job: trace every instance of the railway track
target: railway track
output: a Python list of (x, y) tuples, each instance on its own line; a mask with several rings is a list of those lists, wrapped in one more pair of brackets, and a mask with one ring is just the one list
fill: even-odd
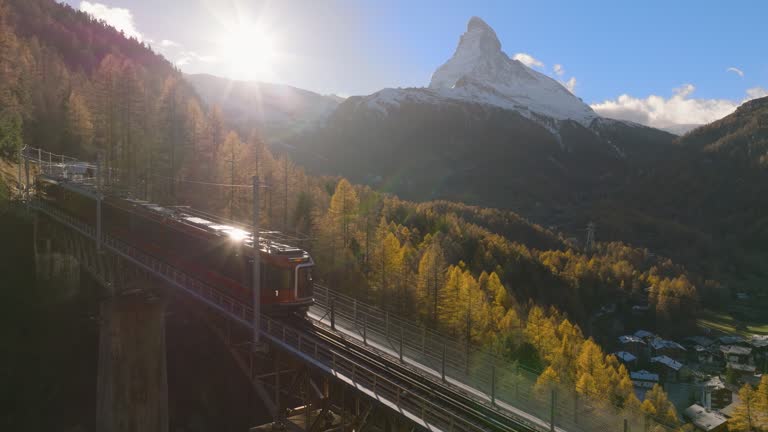
[(329, 329), (323, 325), (302, 317), (289, 317), (287, 324), (300, 328), (347, 357), (353, 358), (365, 367), (377, 371), (391, 380), (401, 383), (404, 399), (411, 393), (439, 403), (447, 411), (463, 413), (464, 417), (473, 419), (476, 424), (483, 425), (484, 430), (496, 432), (541, 432), (531, 426), (511, 417), (489, 405), (478, 401), (460, 391), (452, 386), (418, 372), (388, 355), (377, 352), (359, 343), (356, 339), (345, 336)]

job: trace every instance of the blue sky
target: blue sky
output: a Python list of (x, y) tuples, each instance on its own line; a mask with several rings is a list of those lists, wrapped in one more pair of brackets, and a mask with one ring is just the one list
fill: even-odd
[[(399, 0), (375, 1), (329, 0), (323, 1), (165, 0), (161, 9), (153, 0), (66, 0), (72, 5), (139, 34), (186, 72), (205, 72), (233, 78), (279, 82), (323, 93), (347, 95), (368, 94), (385, 87), (427, 86), (431, 73), (452, 54), (470, 16), (480, 16), (495, 30), (507, 55), (526, 53), (538, 62), (531, 66), (564, 82), (575, 82), (574, 93), (599, 111), (654, 125), (696, 122), (725, 115), (746, 98), (768, 94), (768, 28), (763, 24), (768, 13), (768, 2), (668, 1), (617, 2), (613, 1), (467, 1)], [(236, 43), (237, 39), (269, 39), (269, 65), (256, 64), (258, 57), (250, 52), (264, 43)], [(553, 67), (560, 64), (564, 73), (555, 74)], [(245, 28), (263, 29), (254, 34)]]

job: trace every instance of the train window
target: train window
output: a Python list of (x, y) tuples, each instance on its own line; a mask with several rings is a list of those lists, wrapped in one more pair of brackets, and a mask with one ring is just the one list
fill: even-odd
[(312, 288), (313, 286), (313, 282), (312, 267), (304, 267), (299, 268), (298, 272), (297, 291), (298, 289), (297, 297), (302, 298), (311, 297), (313, 292)]
[(290, 289), (292, 286), (292, 275), (290, 269), (281, 268), (270, 265), (262, 265), (262, 282), (263, 284), (262, 289), (267, 289), (271, 291), (281, 291)]

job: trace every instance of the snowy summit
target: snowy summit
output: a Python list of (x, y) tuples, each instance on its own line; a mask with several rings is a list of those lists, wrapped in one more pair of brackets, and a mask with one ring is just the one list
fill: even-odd
[(512, 59), (502, 51), (500, 42), (494, 30), (480, 18), (472, 17), (469, 21), (466, 32), (461, 36), (454, 55), (434, 72), (428, 88), (385, 89), (363, 99), (368, 107), (383, 113), (388, 112), (388, 107), (396, 107), (405, 102), (430, 103), (443, 103), (447, 101), (464, 101), (495, 106), (520, 112), (523, 116), (552, 127), (552, 120), (573, 120), (587, 126), (595, 119), (599, 117), (592, 109), (555, 80), (526, 66), (518, 60)]
[(518, 60), (511, 59), (501, 48), (501, 44), (494, 30), (479, 17), (472, 17), (468, 23), (467, 30), (461, 37), (454, 55), (433, 74), (429, 88), (437, 90), (446, 96), (469, 100), (519, 110), (528, 110), (557, 119), (571, 119), (587, 125), (598, 116), (592, 109), (555, 80), (526, 66)]

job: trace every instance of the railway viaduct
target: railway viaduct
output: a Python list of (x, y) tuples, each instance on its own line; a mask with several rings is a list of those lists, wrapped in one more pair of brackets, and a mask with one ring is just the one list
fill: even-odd
[(20, 200), (34, 220), (35, 259), (41, 279), (73, 277), (83, 270), (100, 286), (97, 430), (166, 432), (168, 428), (168, 385), (166, 364), (165, 311), (170, 302), (186, 309), (212, 329), (231, 355), (261, 403), (252, 409), (265, 411), (267, 421), (251, 430), (357, 431), (370, 428), (385, 431), (425, 430), (449, 432), (635, 430), (648, 429), (615, 415), (597, 420), (596, 410), (587, 403), (550, 394), (534, 395), (531, 389), (536, 377), (462, 342), (439, 334), (415, 323), (315, 284), (315, 302), (304, 319), (271, 317), (194, 278), (145, 252), (102, 232), (98, 223), (94, 227), (35, 197), (31, 176), (44, 175), (66, 181), (66, 166), (77, 161), (28, 148), (23, 151), (24, 173), (19, 169), (21, 188)]

